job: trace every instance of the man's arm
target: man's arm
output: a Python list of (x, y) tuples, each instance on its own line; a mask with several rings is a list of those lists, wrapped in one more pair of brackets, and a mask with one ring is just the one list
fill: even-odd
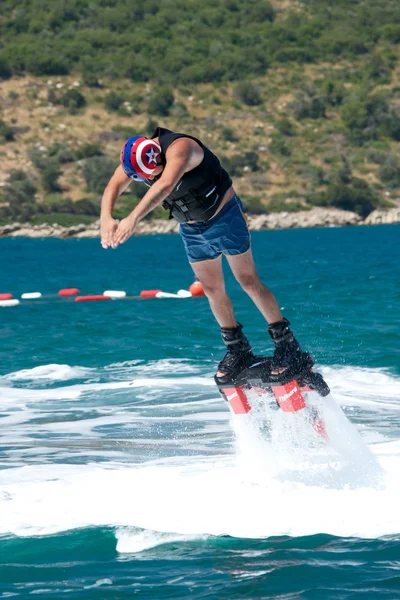
[(128, 187), (131, 181), (124, 172), (121, 165), (118, 166), (106, 187), (102, 197), (101, 208), (101, 246), (106, 249), (109, 247), (113, 246), (113, 238), (118, 226), (117, 222), (112, 218), (112, 210), (118, 198)]
[(131, 179), (125, 174), (121, 165), (119, 165), (116, 169), (108, 184), (107, 185), (103, 194), (101, 205), (101, 219), (109, 217), (112, 218), (112, 210), (118, 198), (128, 187), (131, 181)]
[(198, 144), (189, 138), (178, 138), (168, 149), (166, 154), (167, 162), (159, 180), (155, 182), (129, 216), (121, 221), (113, 240), (113, 247), (125, 242), (133, 233), (138, 222), (142, 219), (155, 208), (161, 204), (174, 189), (184, 174), (199, 165), (203, 158), (204, 152)]

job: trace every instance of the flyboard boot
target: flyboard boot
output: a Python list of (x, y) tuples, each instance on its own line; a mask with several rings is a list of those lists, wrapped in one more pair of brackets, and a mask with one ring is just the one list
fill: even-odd
[(305, 399), (308, 392), (315, 392), (324, 397), (330, 393), (329, 387), (320, 374), (312, 371), (314, 362), (309, 352), (302, 352), (299, 344), (290, 328), (290, 322), (286, 319), (269, 325), (268, 330), (276, 347), (272, 357), (256, 357), (252, 352), (249, 344), (242, 332), (240, 324), (234, 329), (224, 331), (230, 332), (226, 341), (222, 331), (223, 338), (228, 347), (228, 352), (219, 365), (219, 370), (226, 375), (220, 377), (215, 376), (216, 383), (223, 398), (227, 400), (232, 411), (235, 415), (246, 414), (252, 409), (249, 391), (253, 390), (258, 394), (266, 394), (275, 399), (277, 406), (284, 412), (294, 413), (304, 409), (309, 413), (309, 421), (313, 428), (322, 438), (328, 439), (323, 421), (316, 409), (307, 407)]
[(283, 320), (270, 324), (268, 328), (268, 331), (275, 345), (275, 351), (271, 363), (271, 367), (277, 370), (292, 367), (296, 368), (296, 366), (301, 364), (302, 351), (299, 344), (290, 328), (290, 323), (285, 317)]
[(249, 341), (243, 333), (243, 327), (239, 322), (235, 328), (221, 328), (221, 334), (223, 341), (227, 348), (227, 352), (218, 366), (218, 371), (224, 374), (220, 376), (215, 376), (217, 384), (225, 384), (230, 382), (246, 368), (255, 362), (256, 358), (253, 354)]

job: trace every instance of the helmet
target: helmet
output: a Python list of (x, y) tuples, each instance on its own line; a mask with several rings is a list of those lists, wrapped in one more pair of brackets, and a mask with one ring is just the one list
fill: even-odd
[(154, 170), (158, 167), (157, 158), (161, 153), (161, 147), (152, 139), (142, 136), (134, 136), (127, 140), (121, 150), (121, 161), (123, 169), (126, 175), (136, 181), (143, 181), (152, 176)]

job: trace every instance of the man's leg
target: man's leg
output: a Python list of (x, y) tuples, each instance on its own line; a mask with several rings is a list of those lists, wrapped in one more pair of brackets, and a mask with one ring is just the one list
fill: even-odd
[(222, 338), (227, 348), (227, 352), (219, 365), (217, 376), (222, 378), (228, 374), (241, 370), (252, 363), (254, 360), (250, 345), (247, 339), (242, 332), (242, 326), (238, 324), (234, 315), (233, 307), (230, 299), (226, 292), (223, 272), (222, 267), (222, 257), (220, 256), (214, 260), (190, 263), (197, 278), (201, 281), (205, 293), (208, 298), (211, 309), (221, 329)]
[(256, 269), (251, 249), (245, 253), (240, 255), (227, 255), (226, 257), (233, 273), (236, 279), (243, 289), (249, 296), (257, 307), (268, 323), (274, 323), (283, 320), (282, 314), (275, 298), (271, 291), (262, 283)]
[(268, 330), (275, 345), (275, 350), (273, 359), (275, 366), (273, 373), (281, 373), (289, 366), (294, 364), (301, 359), (301, 349), (291, 330), (289, 321), (283, 318), (282, 314), (275, 298), (271, 291), (262, 283), (257, 273), (251, 250), (250, 248), (246, 253), (239, 255), (227, 255), (226, 258), (235, 277), (241, 286), (253, 301), (261, 313), (269, 324)]
[(220, 327), (225, 328), (233, 328), (237, 326), (237, 322), (234, 313), (232, 303), (226, 292), (223, 272), (222, 267), (222, 257), (220, 256), (214, 260), (208, 260), (191, 263), (192, 268), (196, 276), (201, 282), (205, 293), (207, 297), (212, 311)]

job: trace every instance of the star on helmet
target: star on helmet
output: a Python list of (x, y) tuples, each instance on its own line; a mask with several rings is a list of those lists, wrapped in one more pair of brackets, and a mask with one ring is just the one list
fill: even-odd
[(151, 148), (146, 154), (149, 163), (153, 163), (151, 162), (157, 163), (157, 161), (156, 159), (158, 155), (154, 148)]

